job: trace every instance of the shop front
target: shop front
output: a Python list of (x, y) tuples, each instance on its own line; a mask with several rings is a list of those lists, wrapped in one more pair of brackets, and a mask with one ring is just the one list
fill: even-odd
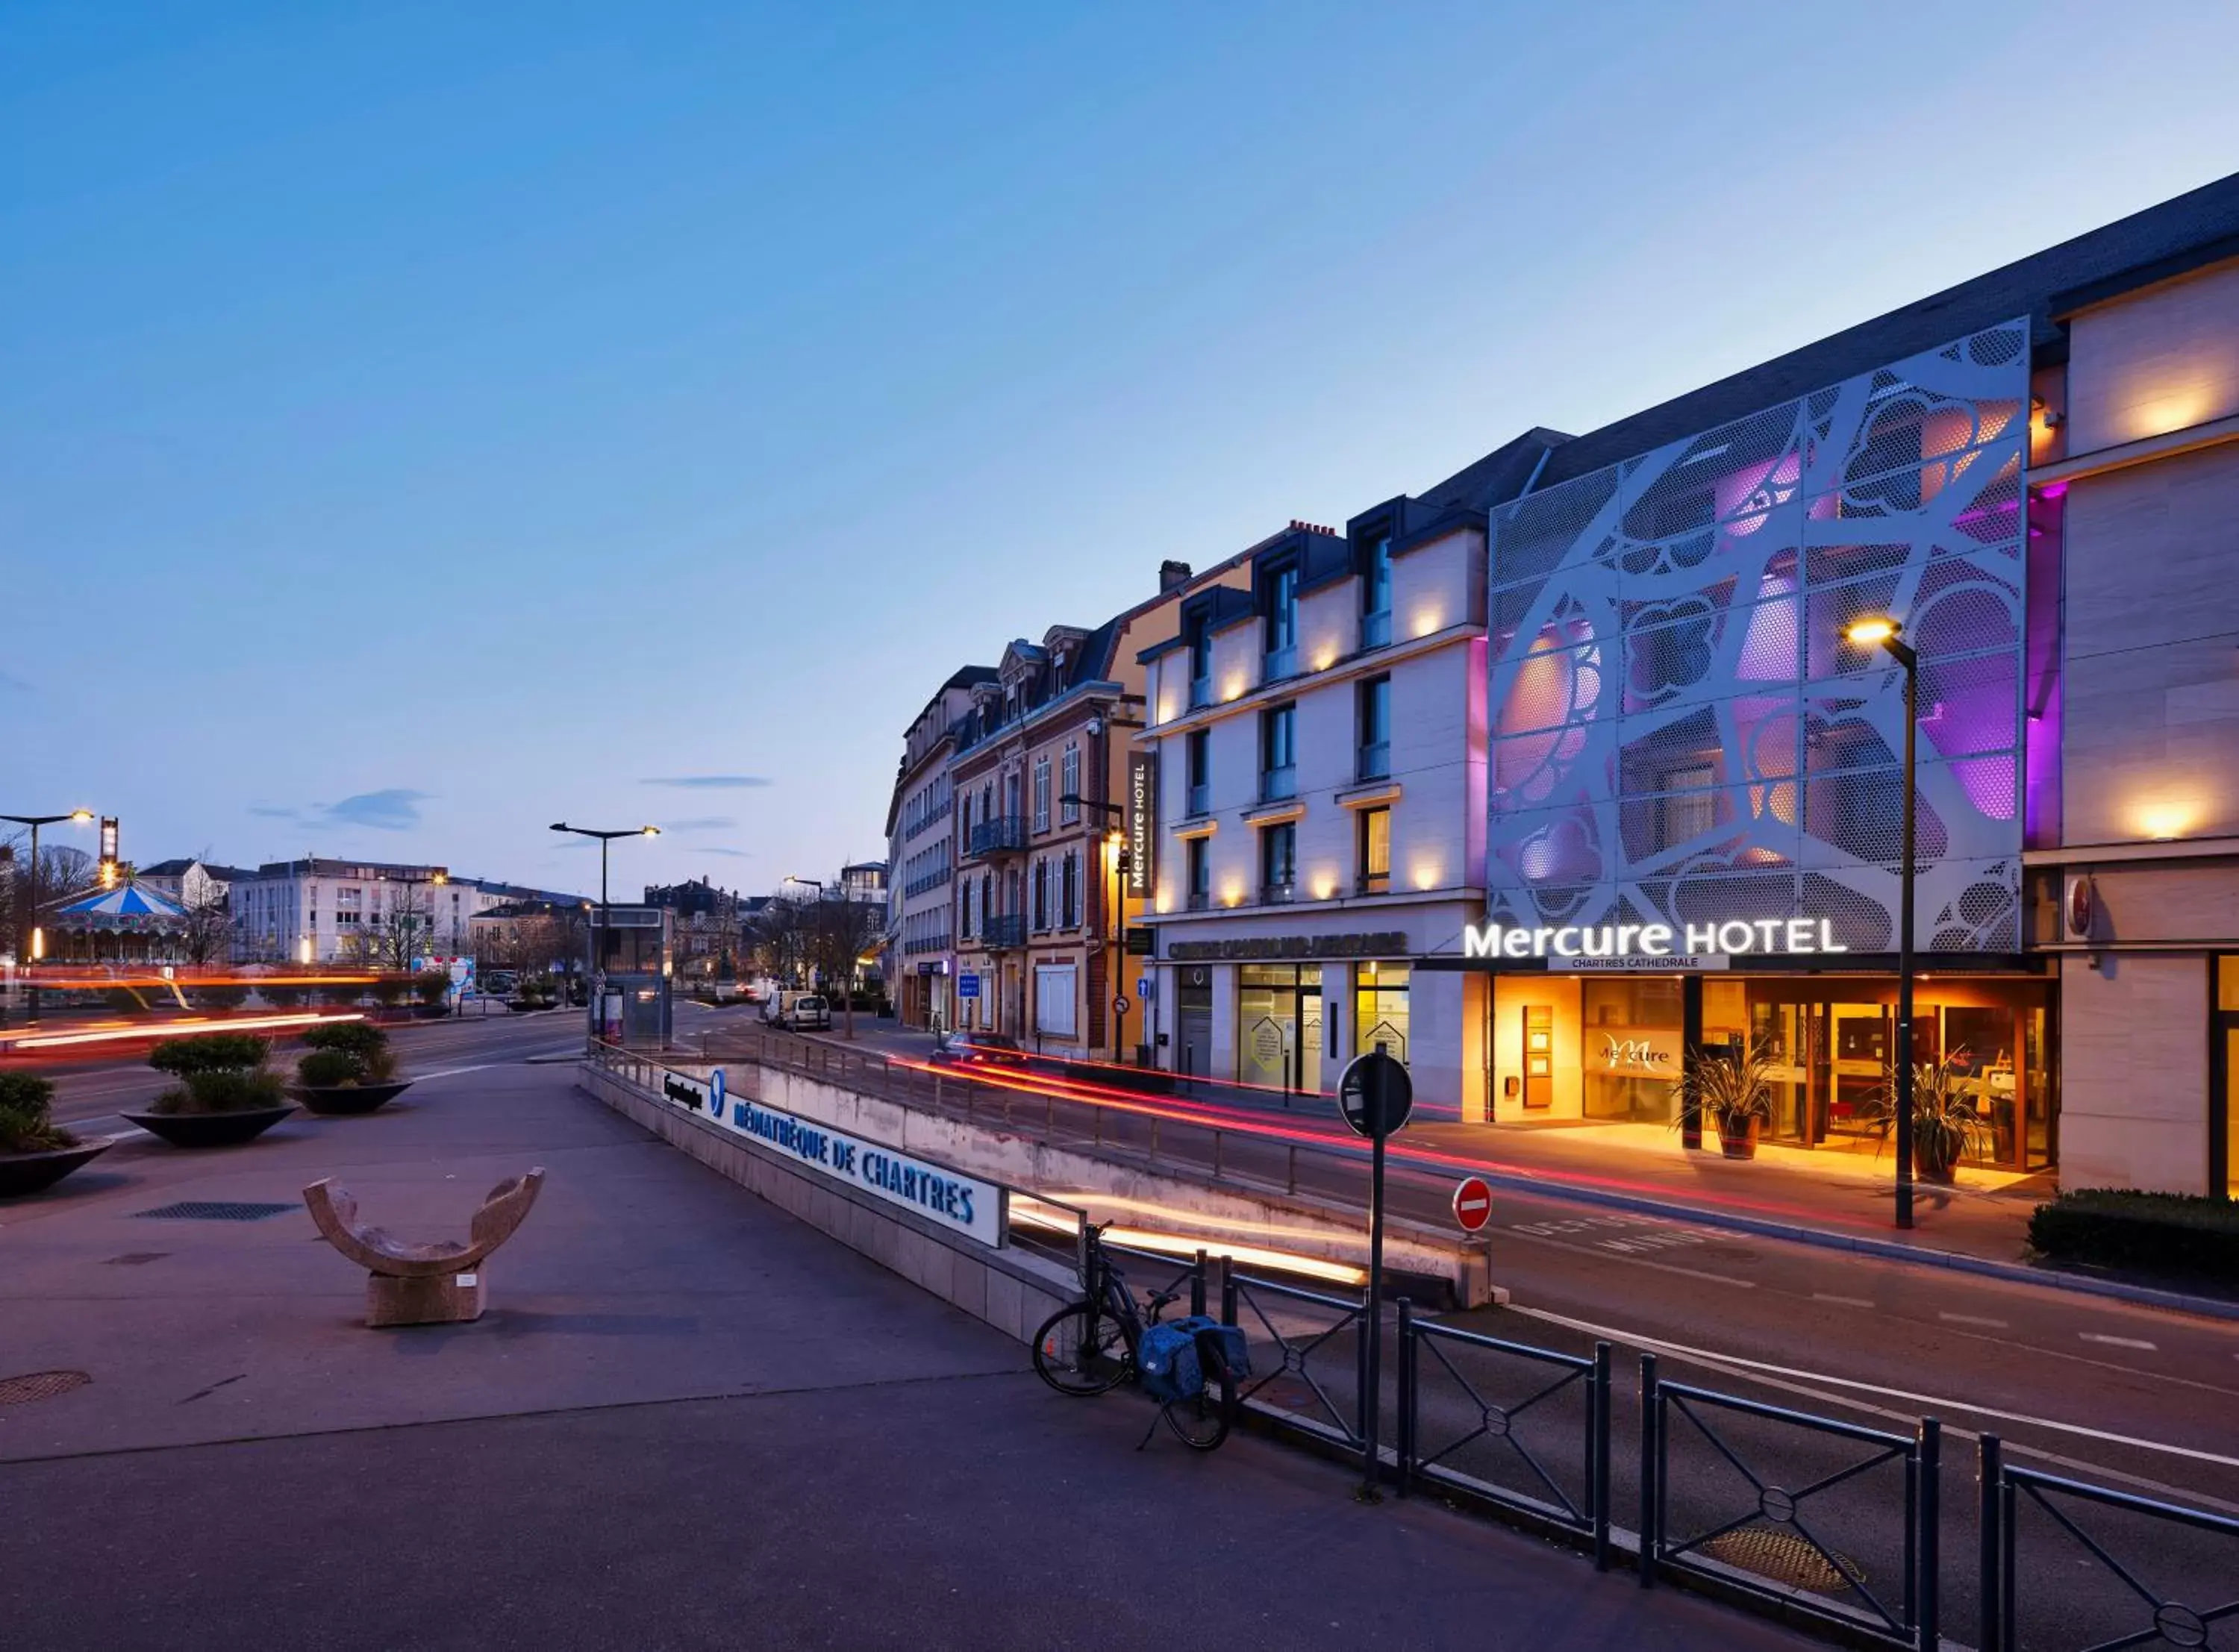
[[(1773, 1094), (1763, 1140), (1791, 1147), (1877, 1155), (1885, 1150), (1897, 987), (1893, 959), (1858, 954), (1837, 959), (1766, 959), (1740, 969), (1724, 960), (1687, 959), (1685, 968), (1644, 971), (1564, 968), (1566, 960), (1464, 963), (1491, 975), (1487, 1122), (1500, 1125), (1650, 1125), (1683, 1127), (1676, 1084), (1696, 1053), (1757, 1053), (1767, 1060)], [(1980, 1149), (1970, 1164), (2023, 1174), (2051, 1167), (2056, 1158), (2058, 1104), (2052, 979), (2016, 959), (1967, 954), (1925, 957), (1916, 979), (1915, 1060), (1977, 1116)]]

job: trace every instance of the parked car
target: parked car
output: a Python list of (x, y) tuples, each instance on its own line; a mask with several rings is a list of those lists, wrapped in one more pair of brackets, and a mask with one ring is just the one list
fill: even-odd
[(830, 1031), (832, 1025), (828, 1004), (821, 995), (814, 993), (787, 994), (790, 1002), (785, 1006), (778, 1024), (790, 1031)]
[(952, 1035), (933, 1056), (933, 1061), (950, 1065), (1010, 1067), (1024, 1067), (1031, 1055), (1013, 1037), (989, 1032)]

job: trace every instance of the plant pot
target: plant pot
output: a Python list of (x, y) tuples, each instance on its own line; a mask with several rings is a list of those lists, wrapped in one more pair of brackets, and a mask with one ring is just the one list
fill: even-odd
[(1717, 1130), (1722, 1154), (1725, 1158), (1744, 1160), (1753, 1159), (1756, 1155), (1759, 1121), (1753, 1118), (1748, 1121), (1746, 1130), (1736, 1134), (1722, 1125)]
[(236, 1145), (251, 1141), (297, 1110), (292, 1104), (277, 1107), (207, 1113), (157, 1114), (126, 1112), (122, 1117), (176, 1146), (196, 1149)]
[(325, 1116), (362, 1115), (373, 1111), (402, 1093), (413, 1081), (407, 1079), (347, 1085), (314, 1086), (300, 1085), (291, 1085), (289, 1091), (311, 1113)]
[(30, 1153), (0, 1155), (0, 1199), (21, 1197), (44, 1191), (110, 1148), (112, 1143), (102, 1142)]
[(1916, 1154), (1915, 1171), (1918, 1180), (1944, 1185), (1956, 1184), (1957, 1159), (1944, 1159), (1920, 1153), (1917, 1148)]

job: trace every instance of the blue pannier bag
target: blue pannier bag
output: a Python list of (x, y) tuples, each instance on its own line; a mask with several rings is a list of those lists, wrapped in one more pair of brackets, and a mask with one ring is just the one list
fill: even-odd
[(1203, 1390), (1203, 1380), (1193, 1334), (1180, 1323), (1154, 1324), (1146, 1329), (1139, 1342), (1137, 1363), (1143, 1390), (1162, 1404), (1190, 1397)]
[(1232, 1380), (1242, 1381), (1251, 1376), (1247, 1341), (1242, 1327), (1225, 1324), (1210, 1316), (1193, 1315), (1175, 1322), (1177, 1328), (1187, 1330), (1196, 1341), (1201, 1370), (1211, 1368), (1212, 1358), (1219, 1358)]

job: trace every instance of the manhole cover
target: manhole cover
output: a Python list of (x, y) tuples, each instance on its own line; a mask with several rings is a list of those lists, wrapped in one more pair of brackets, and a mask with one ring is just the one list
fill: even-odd
[(1723, 1535), (1702, 1545), (1698, 1552), (1711, 1558), (1796, 1588), (1821, 1591), (1838, 1591), (1850, 1586), (1854, 1576), (1863, 1581), (1864, 1572), (1846, 1556), (1842, 1562), (1850, 1568), (1851, 1576), (1847, 1576), (1807, 1539), (1795, 1532), (1771, 1526), (1751, 1525)]
[(182, 1201), (135, 1213), (137, 1217), (161, 1219), (206, 1220), (245, 1222), (258, 1220), (299, 1208), (291, 1203)]
[(141, 1265), (163, 1257), (170, 1253), (151, 1252), (131, 1252), (106, 1259), (106, 1265)]
[(83, 1371), (55, 1370), (27, 1374), (0, 1379), (0, 1405), (24, 1403), (56, 1397), (86, 1384), (90, 1381), (90, 1376)]

